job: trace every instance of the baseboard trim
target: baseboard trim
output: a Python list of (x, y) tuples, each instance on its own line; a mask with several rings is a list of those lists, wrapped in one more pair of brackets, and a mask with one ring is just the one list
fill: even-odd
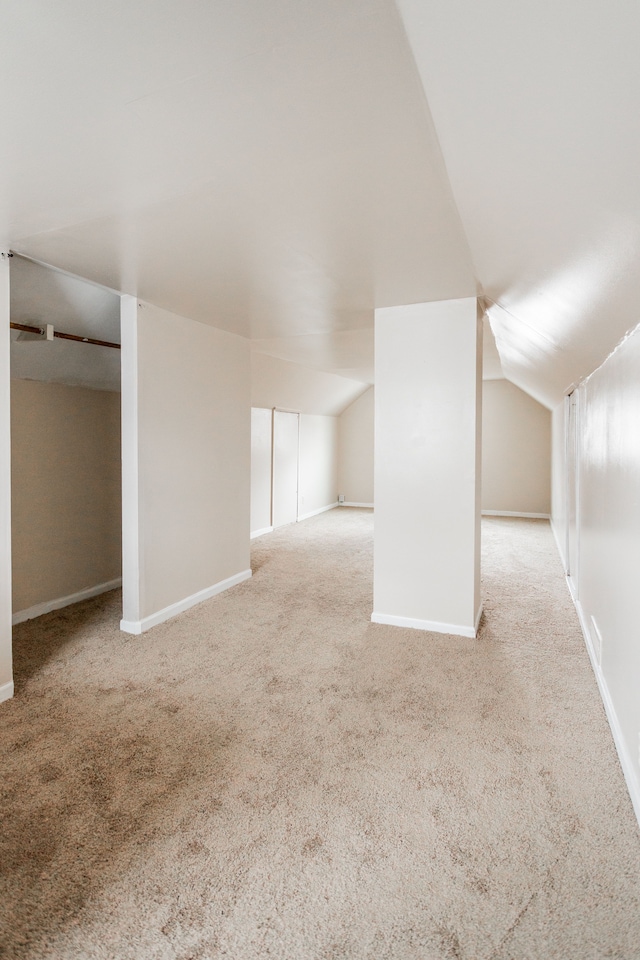
[(0, 686), (0, 703), (1, 703), (14, 697), (14, 685), (13, 680)]
[(374, 503), (356, 502), (348, 501), (344, 501), (338, 505), (340, 506), (351, 507), (365, 508), (374, 509)]
[(298, 522), (306, 520), (323, 513), (333, 509), (340, 505), (338, 503), (337, 501), (330, 504), (317, 509), (308, 513), (302, 515), (297, 518)]
[(635, 771), (635, 766), (626, 746), (613, 701), (609, 692), (607, 683), (594, 650), (586, 615), (581, 603), (575, 596), (567, 578), (569, 593), (575, 606), (587, 650), (597, 682), (627, 787), (638, 823), (640, 827), (640, 783)]
[(434, 621), (382, 614), (374, 611), (370, 617), (373, 623), (447, 634), (455, 635), (475, 639), (477, 632), (477, 628), (482, 612), (482, 607), (477, 618), (476, 627), (471, 627)]
[(531, 519), (539, 519), (550, 520), (550, 514), (546, 513), (516, 512), (510, 511), (481, 510), (482, 516), (509, 517)]
[(35, 605), (12, 614), (12, 624), (15, 625), (90, 598), (120, 587), (122, 583), (121, 577), (83, 590), (70, 595)]
[(262, 528), (255, 531), (250, 534), (250, 539), (254, 539), (269, 533), (273, 532), (274, 528), (273, 526), (267, 526), (269, 527)]
[(174, 617), (196, 605), (219, 594), (248, 579), (253, 575), (250, 568), (217, 583), (194, 594), (138, 621), (121, 620), (120, 625), (121, 631), (132, 634), (138, 635), (165, 621)]

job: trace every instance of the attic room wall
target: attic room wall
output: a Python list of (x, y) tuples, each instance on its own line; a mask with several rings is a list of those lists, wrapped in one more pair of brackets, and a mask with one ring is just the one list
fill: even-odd
[(250, 522), (251, 536), (256, 536), (271, 530), (272, 439), (272, 409), (252, 407), (251, 414), (251, 499)]
[[(550, 514), (550, 446), (551, 417), (550, 412), (506, 379), (483, 381), (483, 422), (482, 509), (487, 511)], [(339, 490), (347, 502), (374, 503), (373, 481), (374, 393), (373, 386), (345, 410), (339, 418)]]
[(117, 581), (121, 574), (121, 473), (120, 450), (120, 393), (50, 383), (13, 379), (11, 385), (12, 519), (13, 618), (32, 607), (69, 597), (80, 592)]
[(337, 500), (338, 472), (338, 423), (336, 417), (317, 415), (301, 414), (300, 419), (299, 446), (299, 476), (298, 519), (305, 519), (335, 504)]
[(250, 365), (248, 340), (123, 295), (122, 300), (123, 608), (122, 629), (137, 634), (249, 576), (250, 490)]
[(482, 510), (489, 511), (550, 515), (551, 464), (551, 414), (547, 409), (506, 379), (483, 381), (482, 458)]
[(339, 418), (339, 472), (338, 483), (339, 493), (344, 495), (346, 503), (373, 505), (374, 495), (373, 485), (374, 465), (374, 388), (371, 387), (342, 412)]
[[(578, 389), (577, 436), (577, 606), (591, 657), (636, 812), (640, 820), (640, 761), (638, 750), (640, 731), (640, 643), (637, 636), (640, 619), (640, 592), (637, 585), (640, 566), (640, 368), (640, 328), (636, 329)], [(554, 488), (559, 491), (566, 483), (565, 446), (559, 436), (554, 448)], [(554, 526), (560, 542), (566, 535), (564, 501), (557, 496), (554, 500)], [(555, 414), (558, 436), (565, 421), (561, 408)]]

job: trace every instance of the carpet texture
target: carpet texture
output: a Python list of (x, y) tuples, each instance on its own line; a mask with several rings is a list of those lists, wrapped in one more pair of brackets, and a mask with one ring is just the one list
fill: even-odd
[(253, 579), (136, 638), (119, 633), (120, 597), (116, 591), (15, 627), (16, 698), (0, 707), (1, 785), (0, 956), (14, 960), (184, 960), (280, 958), (284, 960), (578, 960), (640, 957), (640, 835), (547, 522), (488, 519), (483, 524), (485, 614), (477, 641), (372, 624), (372, 513), (342, 508), (254, 541)]

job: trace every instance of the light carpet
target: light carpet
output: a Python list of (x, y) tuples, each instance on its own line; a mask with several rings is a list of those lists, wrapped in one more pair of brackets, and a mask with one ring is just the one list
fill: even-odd
[(14, 960), (184, 960), (280, 958), (286, 960), (580, 960), (640, 957), (640, 835), (547, 522), (490, 519), (483, 522), (485, 614), (477, 641), (372, 624), (372, 513), (344, 508), (275, 532), (253, 542), (253, 579), (136, 638), (119, 633), (120, 594), (110, 593), (15, 627), (16, 698), (0, 707), (1, 789), (0, 956)]

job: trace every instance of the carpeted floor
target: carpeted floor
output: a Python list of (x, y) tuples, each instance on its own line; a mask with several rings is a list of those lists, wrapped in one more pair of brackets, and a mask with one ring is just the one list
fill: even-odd
[(120, 594), (114, 592), (16, 627), (16, 698), (0, 707), (1, 790), (0, 893), (0, 955), (4, 958), (74, 960), (258, 960), (537, 960), (640, 957), (640, 837), (548, 523), (490, 519), (483, 524), (485, 617), (477, 641), (371, 624), (372, 514), (342, 508), (254, 541), (253, 579), (136, 639), (118, 632)]

